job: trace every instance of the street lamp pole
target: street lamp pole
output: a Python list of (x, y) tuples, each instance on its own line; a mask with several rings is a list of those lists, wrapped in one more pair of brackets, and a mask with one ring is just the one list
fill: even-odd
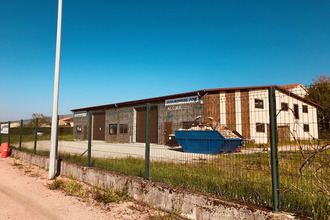
[(49, 159), (49, 179), (53, 179), (55, 176), (55, 165), (56, 159), (55, 157), (57, 130), (58, 106), (59, 88), (60, 63), (60, 57), (61, 41), (61, 37), (62, 15), (62, 0), (58, 0), (58, 14), (57, 29), (56, 50), (55, 68), (54, 81), (53, 105), (52, 119), (51, 136), (50, 158)]

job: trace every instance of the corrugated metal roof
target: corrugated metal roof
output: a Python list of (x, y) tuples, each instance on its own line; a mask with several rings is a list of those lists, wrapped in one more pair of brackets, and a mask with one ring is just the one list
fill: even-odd
[(191, 92), (177, 94), (171, 95), (152, 98), (143, 99), (139, 100), (123, 102), (104, 105), (95, 106), (82, 108), (73, 109), (70, 111), (76, 112), (94, 110), (104, 110), (110, 108), (118, 107), (122, 107), (136, 105), (148, 103), (155, 103), (165, 101), (166, 99), (170, 99), (182, 97), (187, 96), (198, 95), (201, 97), (205, 95), (205, 94), (214, 93), (222, 91), (243, 90), (250, 90), (267, 89), (271, 87), (273, 87), (282, 92), (286, 94), (299, 100), (314, 106), (316, 107), (320, 107), (319, 105), (315, 103), (297, 95), (284, 88), (282, 87), (284, 86), (272, 85), (268, 85), (264, 86), (259, 86), (243, 87), (221, 88), (209, 89), (199, 90)]
[(152, 98), (143, 99), (139, 100), (131, 101), (116, 103), (104, 105), (95, 106), (82, 108), (74, 109), (70, 110), (74, 112), (92, 110), (99, 110), (117, 107), (121, 107), (128, 106), (143, 104), (148, 103), (155, 103), (164, 101), (168, 99), (178, 98), (180, 97), (196, 95), (203, 96), (204, 94), (204, 90), (200, 90), (191, 92), (176, 94), (172, 95), (164, 96)]

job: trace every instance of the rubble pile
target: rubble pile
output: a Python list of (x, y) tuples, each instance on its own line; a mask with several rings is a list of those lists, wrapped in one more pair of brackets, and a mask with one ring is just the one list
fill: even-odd
[(207, 125), (204, 125), (200, 126), (195, 126), (188, 129), (185, 130), (213, 130), (211, 126)]
[(220, 132), (222, 136), (224, 136), (226, 138), (241, 138), (231, 130), (224, 126), (218, 124), (213, 128), (208, 124), (203, 124), (201, 123), (196, 126), (194, 126), (188, 129), (178, 129), (181, 130), (191, 131), (206, 130), (216, 130)]
[(216, 129), (226, 138), (241, 138), (239, 137), (231, 130), (227, 128), (225, 128), (221, 130), (219, 129), (220, 130)]

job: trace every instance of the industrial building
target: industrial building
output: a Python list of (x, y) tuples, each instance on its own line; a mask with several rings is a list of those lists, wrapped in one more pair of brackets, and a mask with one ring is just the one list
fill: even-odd
[(88, 120), (88, 113), (92, 112), (93, 116), (92, 129), (92, 136), (93, 140), (103, 140), (109, 142), (123, 142), (128, 143), (141, 142), (145, 142), (146, 130), (146, 103), (151, 103), (150, 138), (151, 143), (165, 144), (169, 141), (169, 137), (178, 129), (186, 129), (190, 127), (195, 123), (208, 123), (211, 125), (217, 124), (228, 128), (238, 133), (246, 139), (256, 143), (267, 143), (269, 139), (269, 112), (268, 89), (273, 86), (276, 90), (276, 104), (278, 131), (279, 139), (293, 140), (294, 136), (300, 139), (318, 139), (317, 112), (317, 104), (305, 99), (306, 89), (300, 84), (290, 84), (292, 85), (279, 86), (275, 85), (269, 86), (264, 86), (229, 88), (210, 89), (146, 99), (83, 108), (73, 109), (74, 117), (74, 139), (87, 140)]

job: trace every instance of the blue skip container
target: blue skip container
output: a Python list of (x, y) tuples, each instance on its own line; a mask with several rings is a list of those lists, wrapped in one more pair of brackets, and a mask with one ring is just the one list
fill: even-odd
[(222, 153), (235, 152), (237, 148), (241, 147), (242, 142), (245, 138), (225, 138), (219, 131), (215, 130), (176, 130), (175, 133), (175, 137), (181, 146), (184, 152), (196, 153), (209, 154), (217, 154)]

